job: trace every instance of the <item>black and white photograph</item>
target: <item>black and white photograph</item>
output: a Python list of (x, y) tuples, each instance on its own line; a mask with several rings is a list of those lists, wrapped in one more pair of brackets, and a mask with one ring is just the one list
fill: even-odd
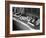
[(13, 20), (13, 31), (20, 30), (29, 30), (33, 29), (40, 30), (40, 8), (30, 8), (18, 7), (12, 7), (12, 10), (13, 14), (12, 12), (13, 16), (12, 18), (13, 18), (12, 22)]

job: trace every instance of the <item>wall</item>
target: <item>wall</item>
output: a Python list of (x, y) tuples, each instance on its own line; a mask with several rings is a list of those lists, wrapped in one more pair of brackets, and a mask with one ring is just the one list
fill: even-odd
[[(5, 36), (5, 0), (0, 0), (0, 38), (5, 38), (4, 36)], [(46, 38), (46, 35), (40, 35), (40, 36), (26, 36), (26, 37), (25, 36), (24, 37), (16, 37), (16, 38)], [(16, 0), (16, 1), (28, 1), (28, 2), (44, 2), (45, 3), (46, 0)], [(45, 18), (46, 18), (46, 13), (45, 13)], [(45, 32), (46, 32), (46, 28), (45, 28)], [(12, 36), (11, 38), (13, 38)], [(15, 1), (15, 0), (14, 0)], [(45, 11), (46, 12), (46, 11)], [(46, 21), (46, 20), (45, 20)], [(46, 26), (45, 27), (46, 27)], [(46, 33), (45, 34), (46, 34)], [(10, 38), (10, 37), (9, 38)], [(14, 38), (15, 38), (15, 37)]]

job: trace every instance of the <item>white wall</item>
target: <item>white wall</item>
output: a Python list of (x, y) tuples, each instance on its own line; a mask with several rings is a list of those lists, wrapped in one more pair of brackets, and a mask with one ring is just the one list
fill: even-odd
[[(5, 0), (0, 0), (0, 38), (4, 38), (5, 34)], [(26, 36), (22, 37), (16, 37), (17, 38), (45, 38), (46, 36), (46, 35), (42, 35), (38, 36), (28, 36), (24, 37)], [(27, 1), (32, 2), (30, 1), (37, 2), (44, 2), (45, 4), (45, 0), (15, 0), (18, 1)], [(45, 14), (45, 18), (46, 18), (46, 12)], [(46, 28), (45, 31), (46, 33)], [(46, 26), (45, 25), (45, 27), (46, 27)], [(46, 21), (46, 20), (45, 20), (45, 21)], [(14, 37), (14, 38), (15, 38), (15, 37)]]
[(4, 34), (5, 30), (5, 0), (0, 0), (0, 37), (4, 37), (4, 36), (5, 32)]

